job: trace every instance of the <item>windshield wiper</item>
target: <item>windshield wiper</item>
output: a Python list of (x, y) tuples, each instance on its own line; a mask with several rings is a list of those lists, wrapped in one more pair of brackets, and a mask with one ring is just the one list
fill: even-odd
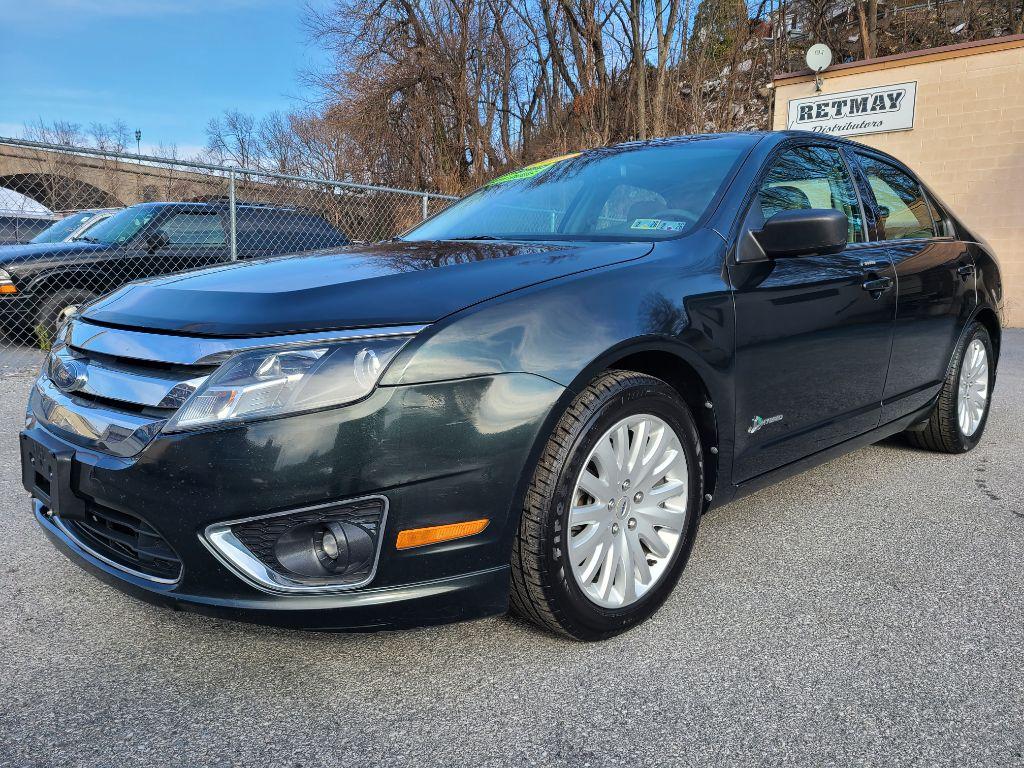
[(488, 241), (498, 240), (499, 238), (489, 235), (482, 234), (478, 235), (454, 238), (452, 238), (456, 240), (471, 241), (475, 241), (490, 240)]
[(80, 236), (72, 239), (73, 242), (77, 242), (82, 241), (95, 244), (99, 244), (102, 242), (96, 238), (85, 236)]

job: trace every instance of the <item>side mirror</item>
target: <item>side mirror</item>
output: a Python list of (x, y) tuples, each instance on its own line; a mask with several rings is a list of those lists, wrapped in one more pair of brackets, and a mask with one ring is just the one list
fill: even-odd
[(168, 235), (162, 231), (158, 231), (150, 234), (146, 237), (145, 243), (148, 251), (152, 253), (170, 245), (170, 241)]
[(768, 258), (795, 257), (816, 254), (831, 254), (841, 252), (847, 245), (849, 222), (845, 214), (835, 209), (798, 209), (781, 211), (767, 220), (761, 230), (752, 234)]

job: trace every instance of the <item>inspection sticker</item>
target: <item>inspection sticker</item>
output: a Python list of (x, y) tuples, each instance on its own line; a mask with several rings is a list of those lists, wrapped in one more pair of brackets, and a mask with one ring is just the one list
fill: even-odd
[(683, 221), (670, 221), (655, 219), (634, 219), (630, 227), (631, 229), (644, 230), (657, 230), (678, 232), (683, 231), (686, 225)]
[(530, 178), (539, 174), (561, 161), (573, 158), (581, 153), (572, 153), (541, 161), (527, 166), (521, 169), (504, 174), (490, 181), (487, 186), (513, 181)]

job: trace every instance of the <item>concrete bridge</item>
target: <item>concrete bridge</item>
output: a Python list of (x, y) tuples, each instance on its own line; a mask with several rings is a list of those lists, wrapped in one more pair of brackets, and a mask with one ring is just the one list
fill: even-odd
[(204, 200), (229, 196), (229, 183), (226, 171), (212, 166), (176, 165), (171, 161), (139, 156), (118, 156), (97, 151), (72, 148), (61, 150), (27, 142), (5, 143), (0, 138), (0, 187), (16, 191), (55, 211), (86, 208), (123, 206), (151, 200)]

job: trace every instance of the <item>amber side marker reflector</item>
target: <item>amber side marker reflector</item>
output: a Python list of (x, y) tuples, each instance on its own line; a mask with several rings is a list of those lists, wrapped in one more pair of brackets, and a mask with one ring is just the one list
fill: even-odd
[(8, 295), (17, 293), (17, 288), (12, 284), (0, 284), (0, 294), (6, 294)]
[(400, 550), (418, 547), (471, 536), (482, 532), (489, 524), (489, 519), (480, 519), (476, 520), (400, 531), (397, 538), (396, 548)]

